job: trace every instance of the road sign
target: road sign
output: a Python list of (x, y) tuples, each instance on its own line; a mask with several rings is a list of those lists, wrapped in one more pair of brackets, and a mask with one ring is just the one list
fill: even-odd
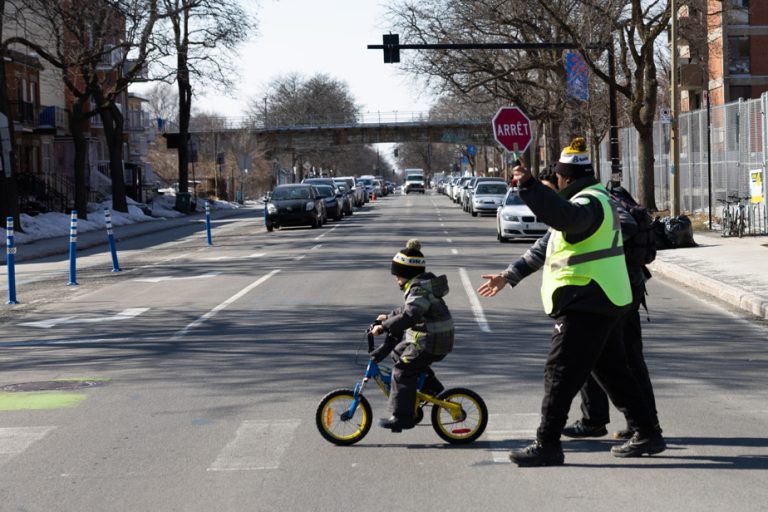
[(501, 107), (492, 120), (492, 124), (495, 140), (506, 149), (511, 152), (514, 151), (524, 152), (529, 146), (532, 140), (532, 133), (530, 121), (526, 115), (517, 107)]
[(661, 124), (671, 124), (672, 118), (671, 109), (667, 108), (661, 108), (660, 110), (660, 114), (659, 116)]

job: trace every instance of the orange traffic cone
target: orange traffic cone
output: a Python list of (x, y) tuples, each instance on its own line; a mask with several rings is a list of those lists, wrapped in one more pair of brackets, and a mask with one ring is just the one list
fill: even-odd
[(376, 200), (376, 196), (375, 192), (373, 192), (372, 191), (371, 200), (375, 202)]

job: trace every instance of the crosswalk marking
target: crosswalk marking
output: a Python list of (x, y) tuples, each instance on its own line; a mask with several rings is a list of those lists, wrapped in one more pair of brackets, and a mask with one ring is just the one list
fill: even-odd
[(242, 422), (235, 434), (235, 438), (224, 447), (207, 471), (239, 471), (273, 469), (277, 469), (283, 454), (293, 439), (296, 430), (300, 424), (302, 420), (292, 420), (249, 420)]
[(517, 414), (493, 414), (489, 415), (489, 429), (484, 433), (491, 445), (490, 449), (494, 464), (511, 464), (509, 457), (509, 447), (504, 444), (505, 441), (522, 439), (527, 440), (534, 439), (535, 437), (540, 415), (537, 413), (521, 413)]
[(55, 428), (51, 426), (42, 426), (38, 427), (12, 427), (0, 428), (0, 466), (19, 454), (25, 451), (30, 445), (46, 436), (49, 432)]

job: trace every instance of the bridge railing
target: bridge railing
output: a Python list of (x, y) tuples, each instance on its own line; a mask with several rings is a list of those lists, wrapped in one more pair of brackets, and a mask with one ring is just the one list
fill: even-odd
[(251, 129), (293, 129), (307, 127), (351, 126), (362, 125), (395, 124), (423, 123), (490, 122), (490, 117), (482, 115), (448, 114), (436, 115), (427, 111), (392, 111), (386, 112), (374, 111), (360, 112), (353, 117), (339, 115), (305, 116), (295, 120), (282, 118), (276, 119), (273, 123), (268, 116), (266, 122), (245, 116), (237, 117), (206, 117), (198, 122), (193, 118), (190, 123), (190, 132), (196, 132)]

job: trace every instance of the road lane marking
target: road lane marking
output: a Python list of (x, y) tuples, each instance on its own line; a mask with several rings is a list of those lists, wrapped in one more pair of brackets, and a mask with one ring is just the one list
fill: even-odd
[(456, 255), (458, 254), (458, 250), (454, 248), (451, 249), (452, 254)]
[(484, 312), (479, 300), (475, 292), (472, 284), (466, 270), (462, 267), (459, 267), (459, 272), (461, 280), (466, 292), (477, 323), (482, 332), (492, 332), (484, 314)]
[(247, 420), (242, 422), (235, 434), (235, 438), (223, 448), (207, 471), (242, 471), (272, 469), (278, 469), (282, 456), (293, 439), (295, 433), (302, 420)]
[(337, 226), (334, 227), (320, 235), (314, 238), (313, 241), (318, 241), (324, 237), (328, 234), (332, 232), (339, 227)]
[(164, 276), (153, 278), (140, 278), (132, 279), (132, 281), (139, 282), (157, 283), (165, 281), (178, 280), (185, 280), (202, 279), (215, 277), (219, 275), (219, 272), (214, 272), (201, 275), (193, 276), (182, 276), (178, 277), (172, 276)]
[(182, 338), (191, 330), (199, 326), (209, 319), (212, 318), (222, 310), (242, 297), (258, 286), (263, 283), (276, 274), (280, 272), (280, 269), (276, 269), (258, 279), (237, 293), (218, 305), (208, 312), (186, 326), (171, 337), (171, 341), (176, 341)]
[(47, 329), (63, 324), (90, 323), (98, 323), (131, 319), (137, 317), (150, 309), (148, 308), (128, 308), (112, 316), (108, 316), (85, 318), (81, 318), (74, 315), (66, 317), (61, 317), (42, 321), (21, 323), (20, 326), (26, 326)]
[(23, 452), (35, 442), (41, 440), (51, 431), (57, 427), (50, 426), (42, 426), (40, 427), (12, 427), (0, 428), (0, 465), (8, 461)]
[(452, 243), (453, 242), (452, 239), (448, 238), (446, 238), (446, 240), (448, 243)]
[(204, 260), (209, 261), (215, 261), (232, 260), (245, 259), (258, 258), (263, 257), (266, 253), (255, 253), (250, 255), (244, 256), (224, 256), (204, 258)]
[(314, 246), (309, 250), (315, 250), (320, 248), (324, 245), (322, 244), (318, 244)]
[(305, 258), (306, 256), (306, 254), (302, 255), (301, 255), (294, 258), (294, 260), (299, 261)]

